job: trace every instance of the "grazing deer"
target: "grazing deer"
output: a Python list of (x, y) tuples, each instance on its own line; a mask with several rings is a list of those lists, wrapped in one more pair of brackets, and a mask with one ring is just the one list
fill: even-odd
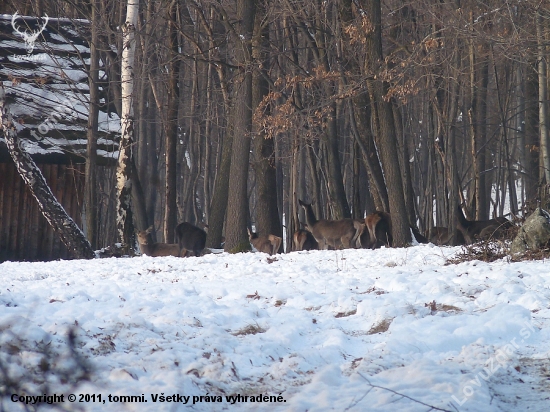
[(300, 229), (293, 233), (293, 242), (295, 251), (312, 250), (317, 250), (319, 246), (312, 233), (304, 229)]
[(391, 247), (393, 242), (391, 217), (389, 213), (381, 211), (376, 211), (373, 213), (368, 215), (365, 219), (365, 225), (367, 229), (361, 236), (361, 244), (363, 248), (368, 248), (375, 249), (382, 246)]
[(186, 256), (188, 252), (193, 252), (196, 257), (200, 256), (205, 247), (207, 233), (202, 229), (187, 222), (179, 224), (176, 228), (176, 235), (178, 240), (179, 250), (179, 256), (184, 257)]
[(471, 221), (467, 220), (459, 204), (457, 207), (457, 229), (463, 234), (465, 241), (469, 244), (473, 243), (476, 237), (484, 239), (493, 236), (498, 233), (500, 235), (507, 229), (511, 228), (513, 225), (509, 220), (503, 217), (498, 217), (493, 219), (480, 221)]
[(267, 236), (260, 236), (256, 233), (251, 232), (250, 229), (247, 228), (248, 233), (250, 242), (254, 248), (260, 252), (269, 253), (267, 254), (273, 255), (278, 252), (282, 242), (282, 238), (271, 234)]
[[(434, 244), (439, 246), (450, 245), (452, 234), (449, 233), (449, 229), (445, 227), (436, 227), (438, 226), (432, 228), (431, 232), (431, 236), (429, 236), (429, 241)], [(456, 229), (455, 232), (455, 243), (458, 245), (462, 245), (466, 243), (466, 242), (462, 233), (460, 230)]]
[(341, 246), (345, 248), (355, 248), (360, 247), (360, 237), (363, 232), (365, 225), (363, 221), (351, 219), (331, 220), (317, 220), (313, 211), (312, 205), (299, 200), (299, 204), (304, 208), (307, 226), (318, 243), (320, 249), (326, 250), (330, 246), (337, 248)]
[(137, 237), (138, 241), (142, 254), (144, 254), (152, 257), (165, 256), (174, 256), (179, 257), (179, 244), (154, 243), (150, 235), (153, 230), (153, 226), (151, 226), (145, 230), (137, 232)]

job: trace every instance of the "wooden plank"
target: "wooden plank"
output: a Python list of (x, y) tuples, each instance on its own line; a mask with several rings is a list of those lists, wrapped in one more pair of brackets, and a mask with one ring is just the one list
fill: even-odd
[[(4, 193), (6, 181), (4, 177), (4, 179), (0, 179), (0, 262), (4, 260), (3, 256), (5, 255), (6, 249), (4, 245), (4, 234), (3, 230), (4, 222), (3, 210), (4, 198)], [(5, 164), (0, 164), (0, 176), (6, 176)]]
[(4, 163), (0, 165), (0, 174), (5, 177), (0, 180), (0, 263), (8, 258), (8, 246), (7, 241), (8, 237), (6, 232), (7, 224), (5, 210), (8, 197), (6, 192), (9, 186), (7, 182), (8, 170), (8, 164)]
[[(67, 183), (65, 177), (65, 165), (53, 165), (53, 168), (57, 177), (57, 188), (55, 194), (55, 196), (60, 205), (64, 207), (65, 197), (65, 193), (67, 190)], [(63, 253), (65, 248), (63, 244), (59, 238), (59, 236), (55, 235), (54, 242), (54, 256), (58, 256), (61, 258), (65, 256), (66, 258), (66, 254)]]
[(29, 231), (30, 229), (29, 249), (29, 259), (35, 261), (40, 259), (40, 252), (39, 248), (41, 237), (43, 233), (40, 229), (40, 221), (41, 213), (36, 202), (33, 197), (31, 204), (30, 210)]
[(27, 243), (28, 239), (28, 221), (29, 223), (28, 208), (29, 202), (33, 202), (32, 196), (28, 187), (25, 182), (22, 182), (19, 195), (20, 199), (20, 204), (18, 212), (17, 237), (17, 247), (19, 256), (24, 260), (29, 260)]
[(13, 254), (13, 258), (19, 260), (20, 258), (17, 248), (18, 243), (17, 234), (19, 202), (19, 194), (21, 189), (21, 185), (24, 184), (20, 176), (17, 171), (14, 171), (14, 175), (12, 180), (13, 184), (10, 219), (9, 223), (10, 227), (9, 236), (9, 249)]
[[(41, 213), (35, 200), (30, 191), (20, 177), (12, 163), (1, 163), (0, 168), (0, 176), (4, 177), (0, 182), (0, 261), (7, 260), (48, 260), (71, 257), (65, 246), (51, 228)], [(39, 166), (51, 190), (67, 212), (80, 227), (82, 220), (83, 177), (84, 165), (69, 165), (43, 164)]]
[[(47, 222), (46, 224), (47, 226), (46, 248), (44, 251), (45, 255), (45, 259), (49, 260), (51, 259), (55, 259), (54, 248), (54, 234), (53, 230)], [(55, 169), (55, 165), (48, 165), (48, 172), (49, 178), (48, 185), (52, 191), (52, 193), (55, 193), (57, 189), (57, 173)]]
[(10, 167), (10, 164), (8, 164), (6, 172), (6, 180), (11, 184), (7, 184), (5, 190), (5, 202), (3, 206), (4, 224), (3, 231), (5, 242), (4, 244), (6, 249), (6, 259), (14, 259), (13, 252), (11, 249), (10, 244), (11, 212), (13, 192), (13, 185), (10, 183), (13, 182), (14, 166)]

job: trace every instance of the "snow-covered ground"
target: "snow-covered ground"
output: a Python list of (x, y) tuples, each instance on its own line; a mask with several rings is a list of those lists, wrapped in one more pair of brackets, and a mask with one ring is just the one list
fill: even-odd
[[(10, 341), (17, 338), (62, 350), (69, 327), (77, 331), (80, 351), (94, 368), (92, 381), (77, 387), (77, 403), (71, 404), (65, 391), (63, 406), (70, 411), (78, 406), (87, 411), (181, 411), (191, 406), (192, 410), (365, 411), (429, 411), (431, 406), (450, 411), (547, 411), (550, 404), (550, 263), (541, 261), (484, 263), (477, 261), (445, 266), (445, 259), (461, 249), (423, 245), (402, 249), (319, 251), (292, 253), (272, 257), (259, 253), (206, 255), (200, 258), (149, 258), (80, 260), (43, 263), (0, 263), (0, 353), (12, 375), (23, 374), (22, 365), (32, 364), (33, 356)], [(2, 400), (5, 410), (22, 410), (19, 395)], [(80, 394), (89, 395), (89, 402), (79, 403)], [(134, 400), (122, 404), (114, 400)]]

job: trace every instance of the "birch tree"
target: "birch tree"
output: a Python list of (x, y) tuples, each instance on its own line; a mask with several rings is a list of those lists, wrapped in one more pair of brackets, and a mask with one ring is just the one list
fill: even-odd
[(122, 28), (123, 42), (121, 73), (122, 104), (121, 123), (121, 136), (119, 148), (119, 154), (116, 177), (117, 181), (117, 230), (118, 240), (123, 246), (124, 253), (129, 253), (133, 247), (132, 241), (134, 230), (133, 226), (131, 205), (132, 183), (131, 173), (132, 169), (132, 146), (134, 139), (134, 123), (133, 100), (135, 44), (135, 31), (137, 23), (139, 8), (139, 0), (128, 0), (126, 20)]

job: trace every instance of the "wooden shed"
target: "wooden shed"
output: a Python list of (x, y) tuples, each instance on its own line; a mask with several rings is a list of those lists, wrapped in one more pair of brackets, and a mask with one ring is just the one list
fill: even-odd
[[(3, 84), (9, 109), (16, 123), (23, 148), (28, 152), (39, 166), (54, 195), (77, 224), (82, 227), (84, 175), (89, 98), (87, 66), (89, 62), (89, 47), (86, 41), (88, 22), (49, 18), (46, 25), (43, 19), (5, 15), (0, 15), (0, 80)], [(8, 260), (52, 260), (70, 257), (65, 247), (54, 233), (40, 212), (35, 200), (17, 172), (0, 131), (0, 262)], [(102, 97), (99, 119), (98, 162), (107, 167), (114, 165), (118, 154), (117, 147), (120, 131), (120, 121), (117, 115), (110, 110), (108, 91), (101, 89)], [(31, 50), (20, 33), (37, 33), (43, 27)]]

